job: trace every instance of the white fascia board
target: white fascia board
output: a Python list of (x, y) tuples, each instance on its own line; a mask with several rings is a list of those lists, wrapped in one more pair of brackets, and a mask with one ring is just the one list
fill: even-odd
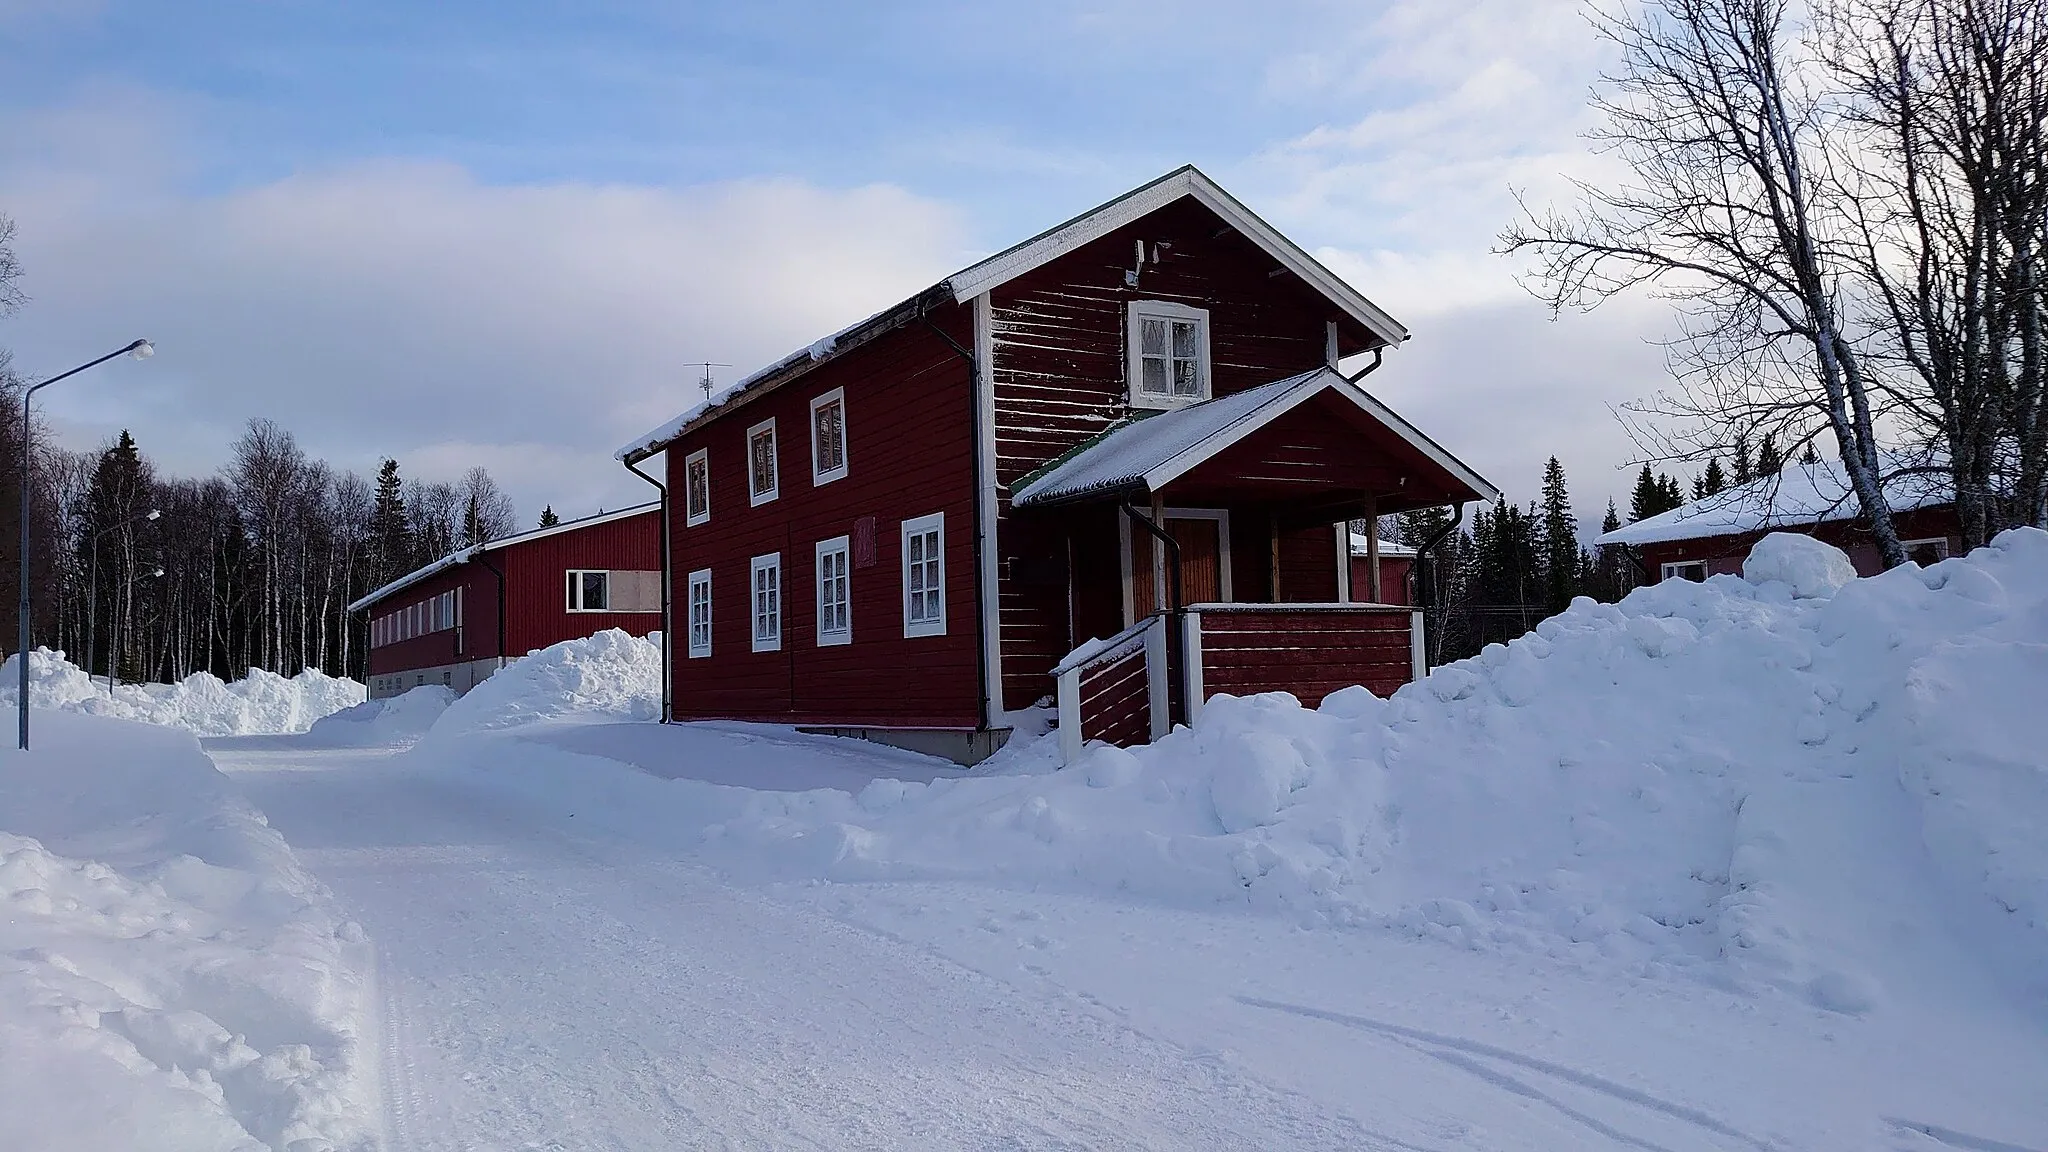
[(602, 513), (492, 540), (456, 551), (391, 581), (348, 605), (346, 611), (353, 613), (427, 578), (473, 559), (482, 552), (497, 550), (578, 529), (597, 526), (644, 514), (658, 513), (660, 504), (654, 501), (607, 513)]
[(1440, 467), (1491, 502), (1501, 498), (1497, 489), (1385, 406), (1335, 372), (1325, 369), (1273, 398), (1185, 450), (1151, 468), (1142, 476), (1148, 490), (1156, 492), (1325, 389), (1337, 392)]
[(1387, 344), (1396, 346), (1409, 336), (1404, 327), (1194, 167), (1185, 167), (947, 278), (955, 301), (963, 303), (1186, 196), (1194, 197)]

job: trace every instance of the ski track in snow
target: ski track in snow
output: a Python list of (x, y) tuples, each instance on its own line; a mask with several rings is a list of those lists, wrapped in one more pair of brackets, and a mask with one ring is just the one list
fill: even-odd
[(564, 834), (499, 796), (390, 766), (375, 752), (216, 747), (215, 756), (380, 943), (386, 1141), (393, 1150), (708, 1147), (1411, 1148), (1315, 1101), (1256, 1079), (1212, 1054), (1188, 1051), (1073, 1000), (1023, 990), (904, 942), (725, 883), (709, 871), (635, 848)]

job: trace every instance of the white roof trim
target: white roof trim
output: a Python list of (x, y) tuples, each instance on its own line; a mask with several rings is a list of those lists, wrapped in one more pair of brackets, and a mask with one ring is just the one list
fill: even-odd
[(458, 550), (391, 581), (349, 604), (345, 610), (352, 613), (372, 605), (382, 599), (448, 569), (469, 561), (484, 551), (493, 551), (574, 530), (602, 525), (659, 510), (659, 502), (655, 501), (522, 532)]
[(1195, 167), (1189, 165), (951, 276), (945, 282), (957, 302), (964, 302), (1182, 198), (1191, 196), (1261, 247), (1267, 253), (1388, 344), (1399, 344), (1409, 336), (1406, 328), (1241, 203)]
[[(1322, 368), (1292, 379), (1276, 382), (1251, 391), (1272, 390), (1271, 395), (1180, 449), (1125, 476), (1156, 492), (1326, 389), (1339, 394), (1486, 501), (1498, 500), (1501, 494), (1493, 486), (1385, 406), (1332, 369)], [(1086, 465), (1090, 453), (1121, 433), (1137, 432), (1156, 422), (1199, 418), (1214, 405), (1226, 405), (1247, 395), (1239, 393), (1192, 405), (1111, 430), (1097, 441), (1049, 469), (1014, 494), (1012, 504), (1022, 508), (1056, 496), (1078, 496), (1096, 485), (1060, 492), (1059, 473)]]

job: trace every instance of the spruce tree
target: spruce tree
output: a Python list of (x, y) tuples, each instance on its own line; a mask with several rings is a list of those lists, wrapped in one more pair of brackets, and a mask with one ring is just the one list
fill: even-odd
[(1735, 445), (1733, 484), (1743, 484), (1753, 479), (1755, 475), (1752, 464), (1748, 440), (1746, 434), (1737, 434)]
[(1800, 458), (1800, 463), (1804, 465), (1814, 465), (1821, 462), (1813, 442), (1809, 439)]
[(1698, 495), (1702, 497), (1716, 494), (1722, 491), (1728, 486), (1728, 481), (1717, 456), (1711, 459), (1700, 479)]
[(1784, 461), (1775, 444), (1773, 434), (1767, 432), (1763, 438), (1758, 450), (1755, 467), (1755, 474), (1759, 477), (1774, 476), (1783, 470)]
[(403, 491), (404, 487), (396, 460), (387, 458), (380, 468), (377, 479), (370, 534), (375, 572), (375, 583), (380, 585), (403, 574), (411, 567), (413, 544)]
[(539, 517), (539, 527), (546, 528), (555, 526), (560, 523), (560, 518), (553, 511), (551, 505), (546, 505)]
[(1543, 474), (1541, 511), (1538, 526), (1540, 538), (1540, 560), (1546, 604), (1553, 611), (1561, 611), (1578, 592), (1580, 583), (1581, 549), (1577, 539), (1577, 523), (1569, 499), (1564, 472), (1558, 459), (1553, 455), (1547, 461)]
[(1687, 501), (1680, 483), (1672, 476), (1666, 474), (1659, 476), (1658, 483), (1660, 498), (1659, 513), (1682, 507)]
[(1649, 466), (1645, 464), (1642, 468), (1632, 493), (1630, 523), (1638, 522), (1663, 512), (1663, 492)]

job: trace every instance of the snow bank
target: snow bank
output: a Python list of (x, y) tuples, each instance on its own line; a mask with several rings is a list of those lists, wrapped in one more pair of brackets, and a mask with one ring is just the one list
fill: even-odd
[(429, 729), (458, 697), (452, 688), (444, 685), (422, 685), (394, 697), (366, 701), (322, 717), (314, 722), (308, 731), (307, 743), (312, 746), (343, 747), (367, 747), (406, 744), (416, 741)]
[(282, 839), (237, 797), (188, 733), (59, 711), (38, 718), (34, 752), (0, 752), (0, 1008), (0, 1147), (50, 1149), (369, 1149), (376, 1094), (364, 1070), (370, 952), (358, 928), (337, 918), (328, 893), (303, 871)]
[(1813, 598), (1830, 596), (1857, 577), (1853, 564), (1841, 550), (1808, 535), (1797, 533), (1771, 533), (1755, 544), (1743, 564), (1743, 579), (1756, 584), (1776, 581), (1786, 585), (1796, 597)]
[(586, 720), (651, 720), (660, 718), (661, 650), (659, 633), (640, 639), (621, 629), (609, 629), (587, 637), (560, 643), (513, 661), (451, 704), (429, 731), (429, 737), (437, 740), (469, 733), (514, 727), (555, 718)]
[(2037, 714), (2048, 687), (2048, 534), (2025, 529), (1967, 557), (1838, 584), (1840, 553), (1807, 539), (1763, 549), (1752, 576), (1658, 584), (1611, 606), (1583, 599), (1527, 637), (1442, 669), (1385, 701), (1351, 688), (1307, 710), (1285, 694), (1211, 701), (1198, 725), (1143, 749), (1094, 748), (1067, 772), (1032, 771), (1035, 744), (998, 756), (985, 775), (918, 783), (878, 779), (858, 793), (673, 793), (676, 827), (697, 813), (707, 848), (737, 870), (858, 878), (975, 877), (1006, 884), (1092, 889), (1185, 905), (1241, 904), (1321, 923), (1382, 925), (1471, 947), (1517, 949), (1642, 971), (1687, 970), (1753, 987), (1777, 986), (1832, 1012), (1863, 1012), (1883, 1001), (1885, 986), (1977, 964), (2037, 983), (2048, 963), (2048, 767)]
[[(124, 684), (110, 694), (106, 681), (94, 679), (55, 650), (36, 648), (30, 655), (30, 699), (32, 708), (69, 711), (185, 729), (202, 736), (259, 735), (304, 732), (319, 718), (364, 701), (365, 687), (351, 679), (331, 677), (311, 667), (290, 678), (253, 667), (246, 678), (230, 683), (202, 671), (174, 684)], [(9, 656), (0, 667), (0, 711), (18, 707), (18, 656)]]

